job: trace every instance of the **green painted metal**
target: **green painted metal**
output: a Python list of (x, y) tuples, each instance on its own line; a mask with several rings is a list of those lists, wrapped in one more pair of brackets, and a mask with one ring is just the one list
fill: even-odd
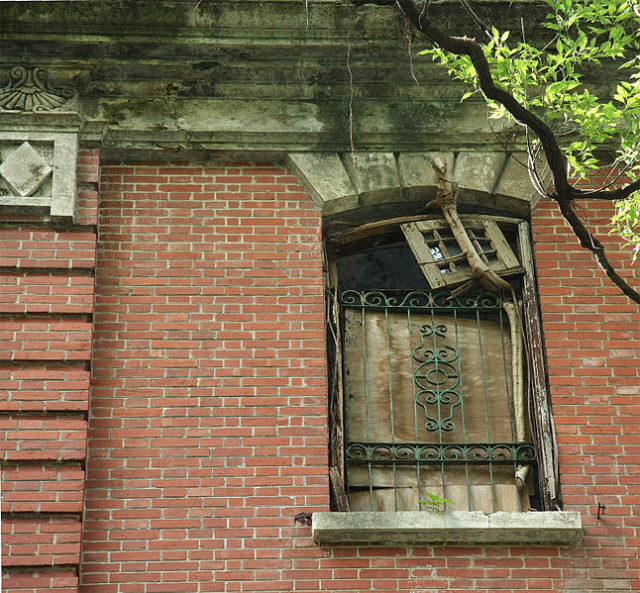
[(468, 464), (473, 465), (500, 465), (529, 464), (536, 461), (536, 449), (531, 443), (484, 443), (462, 444), (442, 444), (406, 443), (399, 444), (385, 443), (348, 443), (346, 449), (347, 462), (358, 464), (386, 465), (390, 464), (405, 465), (430, 465), (443, 463), (454, 465)]
[(369, 291), (346, 290), (341, 293), (340, 303), (345, 308), (362, 308), (366, 310), (411, 310), (415, 312), (433, 311), (434, 312), (483, 310), (484, 311), (501, 311), (503, 304), (503, 299), (498, 295), (483, 293), (475, 295), (452, 297), (448, 291), (436, 291), (432, 292), (416, 290), (408, 291), (399, 291), (397, 295), (390, 291), (373, 290)]
[(427, 431), (452, 431), (456, 427), (453, 417), (457, 407), (462, 408), (463, 402), (459, 389), (460, 385), (459, 357), (457, 349), (447, 343), (446, 326), (425, 324), (420, 327), (422, 339), (421, 345), (413, 351), (412, 357), (418, 364), (413, 373), (413, 380), (418, 389), (415, 395), (416, 402), (423, 408), (426, 420), (424, 426)]

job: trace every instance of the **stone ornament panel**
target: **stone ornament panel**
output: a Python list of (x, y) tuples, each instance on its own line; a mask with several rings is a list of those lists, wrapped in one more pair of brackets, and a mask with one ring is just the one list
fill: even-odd
[(78, 136), (74, 133), (41, 131), (43, 132), (16, 132), (0, 131), (0, 206), (23, 207), (28, 210), (48, 208), (50, 216), (73, 217), (75, 208), (76, 182), (76, 168), (78, 148)]
[(47, 72), (43, 68), (35, 67), (16, 66), (11, 69), (9, 84), (0, 90), (0, 111), (43, 112), (61, 110), (69, 110), (66, 104), (75, 98), (77, 93), (72, 88), (56, 88), (49, 81)]

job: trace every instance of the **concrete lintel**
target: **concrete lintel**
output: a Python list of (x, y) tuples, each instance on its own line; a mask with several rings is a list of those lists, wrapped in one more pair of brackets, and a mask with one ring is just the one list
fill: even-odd
[(527, 217), (530, 212), (533, 190), (525, 168), (516, 157), (505, 152), (462, 152), (455, 156), (453, 152), (441, 151), (423, 152), (400, 152), (397, 156), (389, 152), (361, 152), (340, 154), (333, 152), (288, 152), (287, 164), (307, 187), (325, 216), (353, 210), (364, 207), (408, 201), (429, 201), (436, 195), (437, 179), (430, 163), (437, 156), (447, 164), (448, 178), (457, 180), (460, 190), (459, 198), (460, 204), (498, 214), (509, 214), (520, 217)]
[(460, 189), (485, 194), (492, 194), (495, 186), (501, 175), (506, 156), (505, 152), (476, 152), (466, 151), (458, 154), (455, 165), (455, 171), (454, 176)]
[(318, 206), (325, 215), (355, 208), (358, 204), (358, 198), (357, 193), (337, 153), (288, 153), (286, 163), (305, 185), (311, 194)]
[(570, 545), (578, 541), (582, 535), (580, 514), (576, 512), (499, 512), (487, 515), (481, 512), (454, 511), (450, 512), (409, 511), (395, 513), (391, 512), (313, 513), (312, 532), (315, 543), (336, 545), (360, 543), (398, 546), (428, 544), (475, 545), (493, 544), (544, 545)]
[(430, 199), (434, 197), (437, 184), (437, 179), (431, 163), (434, 158), (439, 158), (443, 160), (447, 167), (447, 171), (451, 174), (454, 168), (454, 152), (417, 152), (415, 153), (400, 153), (398, 157), (398, 165), (401, 182), (406, 189), (410, 197), (419, 194), (421, 198)]
[(360, 205), (364, 206), (373, 205), (386, 202), (391, 197), (400, 195), (402, 188), (399, 177), (394, 153), (384, 152), (357, 152), (355, 153), (345, 153), (342, 158), (343, 164), (358, 192)]
[[(529, 156), (527, 152), (523, 151), (521, 152), (515, 152), (511, 154), (495, 190), (495, 195), (499, 198), (508, 196), (511, 197), (517, 196), (524, 201), (528, 201), (532, 209), (540, 198), (540, 194), (535, 190), (530, 178), (528, 167), (530, 166)], [(535, 161), (535, 171), (544, 190), (552, 180), (546, 160), (541, 153)]]
[(78, 113), (72, 112), (28, 112), (0, 111), (0, 130), (7, 132), (14, 132), (18, 133), (26, 131), (32, 134), (39, 132), (73, 132), (77, 133), (82, 128), (85, 123)]

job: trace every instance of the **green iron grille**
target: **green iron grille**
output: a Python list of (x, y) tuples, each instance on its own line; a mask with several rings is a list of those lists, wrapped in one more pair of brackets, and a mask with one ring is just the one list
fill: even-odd
[[(465, 506), (473, 511), (478, 468), (484, 467), (489, 500), (482, 501), (481, 508), (493, 511), (502, 510), (498, 490), (510, 487), (496, 481), (496, 467), (512, 466), (514, 474), (522, 466), (535, 466), (536, 452), (534, 446), (515, 434), (512, 386), (507, 376), (510, 370), (505, 353), (499, 365), (500, 354), (493, 351), (490, 365), (485, 349), (486, 319), (507, 334), (509, 324), (503, 309), (504, 301), (499, 295), (483, 294), (451, 298), (448, 293), (419, 291), (366, 291), (345, 290), (340, 299), (343, 309), (359, 311), (361, 336), (350, 336), (350, 347), (358, 349), (363, 367), (376, 368), (375, 356), (388, 375), (383, 391), (388, 393), (388, 410), (384, 413), (391, 425), (389, 442), (375, 438), (380, 428), (369, 416), (374, 404), (379, 406), (379, 386), (374, 398), (372, 382), (365, 371), (360, 393), (347, 393), (348, 397), (364, 398), (363, 407), (367, 410), (365, 438), (358, 441), (350, 440), (348, 430), (345, 454), (348, 467), (362, 467), (369, 471), (370, 510), (375, 510), (376, 471), (383, 467), (392, 473), (394, 489), (398, 486), (397, 468), (415, 467), (416, 502), (424, 493), (423, 468), (440, 468), (440, 484), (433, 486), (447, 498), (450, 479), (446, 475), (454, 465), (466, 480)], [(406, 385), (411, 384), (415, 437), (411, 442), (397, 437), (396, 428), (400, 405), (396, 392), (400, 381), (404, 384), (403, 398), (409, 391)], [(404, 319), (410, 342), (405, 352), (394, 352), (393, 328), (398, 326), (398, 318)], [(496, 406), (495, 374), (504, 375), (504, 387), (498, 390), (503, 401), (504, 414), (497, 429), (491, 415)], [(379, 338), (374, 352), (367, 331), (367, 315), (377, 314), (378, 324), (386, 333), (386, 338)], [(411, 376), (398, 377), (392, 370), (392, 363), (400, 355), (410, 360)], [(476, 357), (474, 377), (464, 377), (463, 351), (467, 358)], [(473, 409), (465, 409), (465, 391), (473, 382), (475, 391)], [(513, 493), (510, 498), (517, 501), (518, 510), (522, 510), (522, 496)], [(394, 510), (405, 510), (394, 494)], [(472, 347), (460, 342), (470, 336), (473, 343)], [(360, 483), (353, 489), (361, 491), (367, 487)], [(502, 439), (496, 442), (493, 433), (499, 432)], [(504, 344), (496, 350), (509, 350)], [(466, 335), (460, 329), (463, 323)]]

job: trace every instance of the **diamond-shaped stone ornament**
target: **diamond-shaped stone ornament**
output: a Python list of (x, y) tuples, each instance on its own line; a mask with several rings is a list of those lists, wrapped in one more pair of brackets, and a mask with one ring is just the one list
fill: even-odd
[(15, 194), (23, 197), (33, 195), (52, 172), (52, 169), (42, 156), (27, 142), (23, 142), (19, 147), (12, 151), (0, 165), (0, 173)]

